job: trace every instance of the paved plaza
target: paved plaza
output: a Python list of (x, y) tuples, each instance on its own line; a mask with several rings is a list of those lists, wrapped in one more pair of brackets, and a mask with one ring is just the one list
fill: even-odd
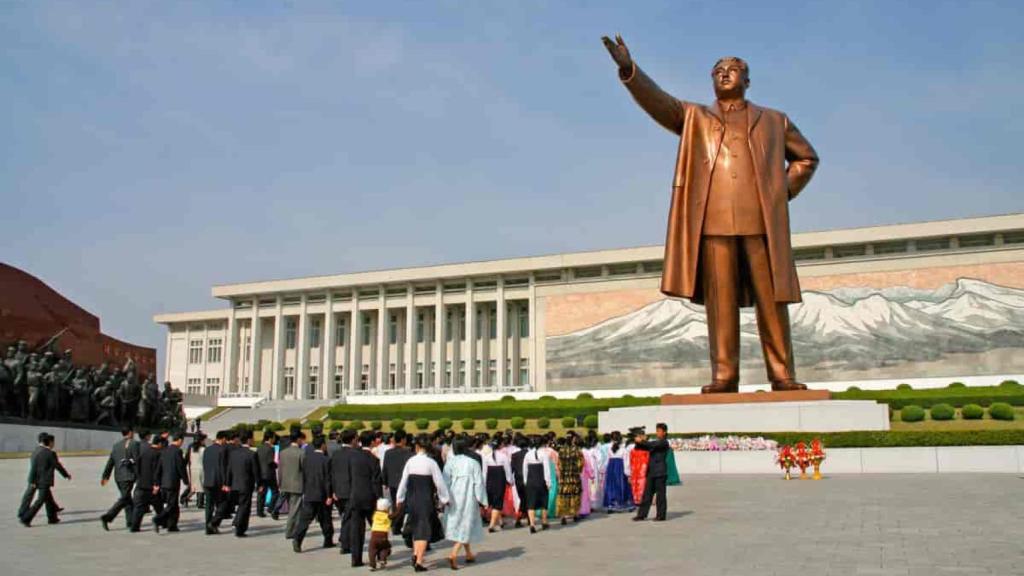
[[(687, 476), (683, 487), (670, 488), (669, 522), (630, 523), (628, 515), (598, 515), (578, 524), (531, 536), (525, 529), (489, 534), (478, 548), (478, 563), (463, 570), (487, 576), (641, 574), (737, 576), (787, 574), (844, 575), (926, 575), (961, 574), (1024, 575), (1024, 480), (1016, 475), (861, 475), (832, 477), (822, 481), (788, 481), (768, 476)], [(0, 520), (0, 551), (4, 575), (117, 575), (200, 574), (204, 575), (337, 574), (369, 572), (367, 568), (352, 569), (336, 549), (318, 549), (319, 533), (310, 533), (304, 554), (295, 555), (283, 537), (283, 523), (254, 517), (249, 538), (237, 539), (225, 528), (220, 536), (203, 536), (200, 510), (185, 510), (180, 534), (153, 534), (147, 517), (142, 534), (128, 534), (120, 517), (106, 534), (96, 518), (116, 499), (114, 486), (99, 487), (102, 458), (65, 458), (74, 482), (57, 481), (56, 498), (66, 508), (61, 525), (49, 526), (42, 512), (30, 529), (20, 526), (15, 517), (29, 461), (0, 460), (0, 505), (6, 511)], [(411, 572), (408, 551), (394, 538), (396, 553), (387, 572)], [(434, 569), (449, 571), (442, 563), (448, 546), (442, 543), (430, 557)]]

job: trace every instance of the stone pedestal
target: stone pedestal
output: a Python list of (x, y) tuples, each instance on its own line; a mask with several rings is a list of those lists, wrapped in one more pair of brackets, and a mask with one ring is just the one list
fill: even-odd
[[(831, 432), (861, 430), (889, 430), (888, 406), (873, 401), (851, 400), (791, 400), (790, 395), (812, 393), (816, 391), (794, 393), (764, 393), (676, 396), (662, 405), (610, 409), (599, 414), (599, 431), (603, 433), (617, 430), (625, 432), (631, 427), (644, 426), (652, 432), (657, 422), (667, 423), (670, 433), (748, 433), (793, 431), (798, 432)], [(743, 396), (755, 397), (755, 401), (744, 401)], [(675, 403), (676, 398), (687, 403)]]

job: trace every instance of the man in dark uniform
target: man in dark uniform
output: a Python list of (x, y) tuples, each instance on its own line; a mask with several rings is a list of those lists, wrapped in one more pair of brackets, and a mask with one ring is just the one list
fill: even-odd
[(236, 512), (232, 523), (237, 537), (245, 537), (248, 527), (252, 509), (252, 499), (260, 476), (260, 472), (257, 454), (251, 448), (252, 438), (250, 432), (242, 432), (240, 436), (240, 445), (229, 452), (229, 458), (226, 483), (231, 489), (231, 495), (236, 507)]
[[(140, 450), (135, 469), (136, 482), (133, 495), (133, 512), (132, 523), (130, 527), (130, 532), (140, 532), (143, 515), (148, 512), (151, 505), (155, 505), (159, 499), (160, 477), (160, 462), (161, 450), (164, 440), (158, 435), (153, 435), (149, 449)], [(158, 525), (155, 524), (155, 531), (159, 531)]]
[[(259, 481), (259, 488), (257, 496), (257, 517), (266, 517), (265, 509), (269, 508), (272, 512), (277, 509), (277, 503), (280, 496), (277, 479), (277, 465), (274, 459), (275, 455), (274, 446), (277, 441), (277, 435), (268, 430), (264, 434), (261, 445), (257, 450), (257, 458), (260, 472)], [(268, 506), (265, 500), (268, 490), (271, 494), (271, 499)]]
[(228, 488), (226, 484), (227, 452), (225, 447), (226, 435), (223, 431), (217, 433), (214, 443), (205, 449), (203, 456), (203, 488), (206, 494), (205, 516), (206, 534), (219, 534), (219, 525), (225, 514)]
[(345, 429), (340, 436), (341, 446), (329, 457), (334, 502), (340, 516), (339, 543), (341, 554), (351, 554), (349, 543), (349, 526), (350, 516), (347, 508), (350, 491), (349, 463), (352, 458), (359, 450), (356, 444), (357, 433), (353, 430)]
[[(66, 480), (71, 480), (71, 476), (60, 463), (53, 449), (54, 437), (45, 432), (39, 434), (39, 444), (31, 456), (28, 478), (28, 486), (22, 500), (18, 515), (20, 521), (24, 526), (29, 527), (36, 514), (45, 505), (49, 525), (59, 523), (58, 512), (58, 507), (52, 495), (52, 489), (54, 485), (54, 471), (59, 472)], [(33, 495), (36, 495), (36, 501), (32, 502)]]
[(667, 457), (674, 457), (667, 440), (667, 425), (659, 422), (656, 426), (656, 439), (648, 441), (646, 434), (641, 433), (635, 437), (634, 449), (650, 452), (645, 486), (643, 496), (633, 521), (646, 520), (653, 499), (657, 496), (657, 500), (655, 521), (665, 521), (667, 512), (666, 487), (668, 473), (667, 464)]
[[(352, 567), (364, 566), (362, 555), (366, 529), (375, 510), (377, 500), (382, 494), (382, 482), (379, 462), (372, 452), (365, 450), (355, 450), (350, 460), (348, 472), (350, 488), (347, 505), (349, 517), (349, 532), (347, 540), (351, 548)], [(359, 442), (365, 447), (369, 447), (374, 441), (373, 432), (363, 432)]]
[(124, 509), (126, 528), (130, 528), (133, 514), (132, 501), (132, 493), (135, 480), (135, 459), (138, 454), (138, 444), (134, 441), (132, 429), (127, 427), (122, 429), (122, 439), (115, 442), (103, 472), (101, 480), (101, 486), (106, 486), (112, 473), (119, 492), (119, 498), (114, 504), (100, 519), (104, 530), (109, 530), (108, 524), (113, 521), (120, 512)]
[[(382, 464), (382, 482), (388, 488), (390, 500), (397, 503), (397, 493), (405, 465), (413, 455), (412, 451), (408, 448), (408, 434), (403, 430), (397, 430), (394, 434), (394, 446), (385, 453)], [(401, 517), (395, 519), (392, 523), (392, 534), (400, 535), (403, 523)]]
[(160, 478), (160, 495), (164, 508), (152, 519), (156, 530), (162, 526), (170, 532), (179, 532), (178, 523), (180, 515), (180, 495), (182, 482), (189, 486), (189, 478), (181, 448), (184, 438), (182, 434), (178, 433), (174, 437), (170, 445), (160, 451)]
[(330, 466), (325, 453), (325, 437), (319, 436), (314, 438), (313, 449), (305, 457), (302, 463), (303, 481), (302, 507), (299, 513), (292, 542), (294, 552), (301, 552), (301, 545), (310, 524), (314, 519), (318, 519), (324, 538), (323, 548), (333, 547), (333, 527), (331, 522), (330, 507), (333, 502)]

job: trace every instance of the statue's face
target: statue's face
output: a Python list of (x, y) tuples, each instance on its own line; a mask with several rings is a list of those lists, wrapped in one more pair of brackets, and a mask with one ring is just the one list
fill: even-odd
[(718, 98), (740, 98), (744, 96), (746, 90), (749, 86), (749, 79), (740, 62), (733, 60), (726, 59), (717, 63), (712, 72), (713, 83), (715, 92)]

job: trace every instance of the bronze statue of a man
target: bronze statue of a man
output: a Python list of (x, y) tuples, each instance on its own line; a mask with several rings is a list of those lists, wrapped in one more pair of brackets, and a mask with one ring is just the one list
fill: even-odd
[(754, 305), (768, 376), (773, 390), (802, 390), (807, 387), (796, 381), (787, 304), (802, 300), (791, 247), (788, 203), (808, 184), (819, 162), (816, 152), (784, 113), (754, 105), (744, 98), (750, 83), (748, 65), (740, 58), (719, 59), (711, 71), (717, 101), (710, 106), (678, 100), (658, 87), (634, 62), (621, 36), (613, 40), (603, 36), (604, 44), (618, 66), (620, 78), (639, 105), (661, 125), (680, 137), (666, 242), (661, 292), (704, 304), (707, 312), (712, 382), (701, 389), (705, 393), (737, 392), (739, 380), (739, 307)]

